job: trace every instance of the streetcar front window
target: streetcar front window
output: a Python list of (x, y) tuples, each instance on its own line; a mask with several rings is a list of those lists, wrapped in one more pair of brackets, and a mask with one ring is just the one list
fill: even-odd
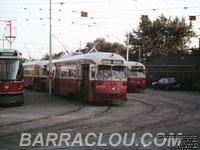
[(145, 78), (145, 76), (143, 72), (144, 71), (140, 71), (136, 70), (138, 71), (134, 70), (130, 70), (129, 72), (129, 76), (132, 77), (136, 77)]
[(16, 80), (18, 71), (19, 69), (19, 60), (0, 60), (0, 80)]
[(126, 78), (125, 67), (121, 66), (114, 66), (104, 65), (100, 65), (98, 66), (98, 70), (97, 77), (100, 79), (112, 79), (110, 78), (118, 79), (122, 79)]
[(125, 67), (121, 66), (113, 66), (112, 69), (113, 73), (113, 77), (116, 78), (122, 79), (126, 78)]
[(112, 78), (112, 75), (111, 66), (105, 65), (99, 65), (98, 70), (98, 74), (97, 75), (99, 79), (107, 79)]

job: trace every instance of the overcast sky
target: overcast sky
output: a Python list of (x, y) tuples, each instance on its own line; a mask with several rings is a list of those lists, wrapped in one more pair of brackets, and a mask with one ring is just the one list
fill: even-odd
[[(193, 21), (194, 29), (199, 36), (200, 32), (200, 0), (52, 0), (52, 31), (54, 36), (53, 39), (53, 52), (57, 53), (65, 50), (59, 42), (60, 41), (68, 50), (77, 50), (79, 47), (84, 48), (86, 43), (93, 41), (98, 37), (102, 37), (111, 42), (116, 42), (123, 43), (125, 40), (125, 33), (133, 29), (138, 27), (140, 21), (141, 15), (148, 15), (149, 19), (153, 20), (162, 14), (168, 17), (175, 17), (176, 16), (185, 18), (187, 23), (189, 23), (189, 15), (197, 15), (196, 21)], [(40, 58), (49, 51), (49, 0), (0, 0), (0, 38), (1, 40), (3, 34), (9, 34), (5, 30), (6, 25), (5, 20), (12, 20), (13, 34), (16, 34), (16, 38), (11, 48), (19, 49), (22, 52), (24, 57), (28, 58), (28, 53), (33, 58)], [(87, 18), (80, 17), (80, 11), (85, 11), (89, 13)], [(193, 39), (192, 45), (198, 46), (198, 38)], [(5, 40), (5, 47), (9, 48), (9, 44)], [(3, 47), (2, 40), (0, 42), (0, 47)]]

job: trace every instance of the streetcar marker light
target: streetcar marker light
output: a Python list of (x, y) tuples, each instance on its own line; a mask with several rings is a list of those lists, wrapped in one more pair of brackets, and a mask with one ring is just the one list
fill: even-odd
[(9, 85), (5, 85), (5, 89), (8, 90), (9, 89)]

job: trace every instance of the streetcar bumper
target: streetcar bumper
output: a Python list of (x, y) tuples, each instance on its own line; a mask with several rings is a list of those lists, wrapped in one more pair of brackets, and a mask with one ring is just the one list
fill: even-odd
[(7, 106), (22, 105), (24, 102), (24, 94), (22, 93), (18, 94), (1, 94), (0, 97), (0, 105), (3, 106)]
[(102, 101), (106, 102), (107, 100), (107, 102), (122, 101), (127, 101), (126, 94), (127, 93), (115, 94), (107, 94), (103, 93), (105, 94), (101, 93), (97, 93), (95, 99), (95, 101), (103, 102)]

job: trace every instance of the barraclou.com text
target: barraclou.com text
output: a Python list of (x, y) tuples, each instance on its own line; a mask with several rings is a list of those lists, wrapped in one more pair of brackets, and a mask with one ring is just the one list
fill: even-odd
[[(180, 137), (183, 133), (179, 133), (176, 135), (172, 133), (171, 132), (168, 136), (164, 133), (158, 133), (154, 136), (150, 133), (144, 133), (144, 134), (137, 137), (135, 133), (126, 133), (122, 134), (118, 133), (114, 133), (108, 136), (106, 134), (105, 138), (103, 133), (89, 133), (85, 135), (80, 134), (82, 133), (77, 133), (73, 136), (69, 133), (49, 133), (45, 134), (41, 133), (33, 134), (33, 135), (29, 133), (22, 133), (21, 136), (19, 146), (24, 146), (22, 147), (29, 146), (66, 146), (70, 147), (77, 146), (110, 146), (115, 147), (120, 145), (123, 146), (140, 146), (147, 147), (153, 145), (161, 147), (162, 146), (180, 146), (181, 142), (181, 138)], [(140, 139), (136, 142), (136, 139)]]

